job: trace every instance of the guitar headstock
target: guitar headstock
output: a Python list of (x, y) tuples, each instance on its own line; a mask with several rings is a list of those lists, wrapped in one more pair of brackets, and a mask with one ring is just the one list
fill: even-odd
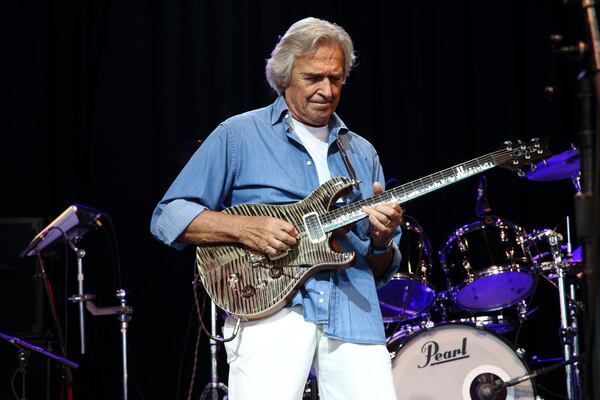
[(547, 140), (541, 140), (538, 138), (534, 138), (526, 142), (519, 140), (515, 143), (508, 141), (501, 146), (499, 152), (501, 154), (496, 157), (499, 167), (505, 168), (517, 173), (520, 177), (524, 177), (526, 174), (525, 170), (530, 169), (535, 170), (537, 162), (549, 157), (551, 154), (547, 147)]

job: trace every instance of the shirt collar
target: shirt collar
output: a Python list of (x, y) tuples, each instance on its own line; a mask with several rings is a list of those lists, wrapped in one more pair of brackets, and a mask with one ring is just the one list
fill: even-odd
[[(271, 124), (274, 125), (283, 120), (286, 120), (284, 126), (286, 132), (289, 125), (289, 109), (282, 94), (281, 96), (280, 94), (272, 105), (271, 118)], [(329, 124), (329, 131), (337, 137), (338, 134), (342, 135), (348, 132), (348, 129), (344, 123), (335, 112)]]

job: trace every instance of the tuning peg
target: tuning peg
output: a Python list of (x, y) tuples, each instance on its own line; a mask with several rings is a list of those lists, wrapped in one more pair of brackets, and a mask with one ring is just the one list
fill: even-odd
[(531, 164), (530, 167), (531, 172), (535, 172), (537, 169), (537, 168), (536, 164)]
[(522, 178), (526, 176), (526, 174), (520, 169), (517, 170), (517, 175)]

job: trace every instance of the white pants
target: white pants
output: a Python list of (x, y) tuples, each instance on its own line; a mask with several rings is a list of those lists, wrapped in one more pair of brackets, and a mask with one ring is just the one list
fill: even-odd
[[(228, 384), (230, 400), (301, 400), (311, 367), (316, 371), (320, 400), (396, 400), (393, 382), (390, 355), (384, 345), (364, 345), (349, 343), (325, 337), (320, 327), (304, 320), (300, 310), (285, 308), (270, 317), (256, 321), (243, 322), (237, 338), (225, 344), (230, 371)], [(237, 320), (229, 318), (225, 321), (224, 336), (229, 338)]]

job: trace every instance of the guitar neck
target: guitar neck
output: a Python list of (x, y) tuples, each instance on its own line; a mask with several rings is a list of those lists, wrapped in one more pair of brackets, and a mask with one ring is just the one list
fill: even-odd
[(506, 150), (499, 150), (481, 157), (480, 157), (413, 181), (351, 204), (332, 210), (321, 216), (321, 222), (325, 231), (329, 232), (360, 220), (368, 216), (360, 209), (364, 206), (370, 207), (394, 202), (403, 203), (437, 190), (505, 163), (512, 159), (510, 152)]

